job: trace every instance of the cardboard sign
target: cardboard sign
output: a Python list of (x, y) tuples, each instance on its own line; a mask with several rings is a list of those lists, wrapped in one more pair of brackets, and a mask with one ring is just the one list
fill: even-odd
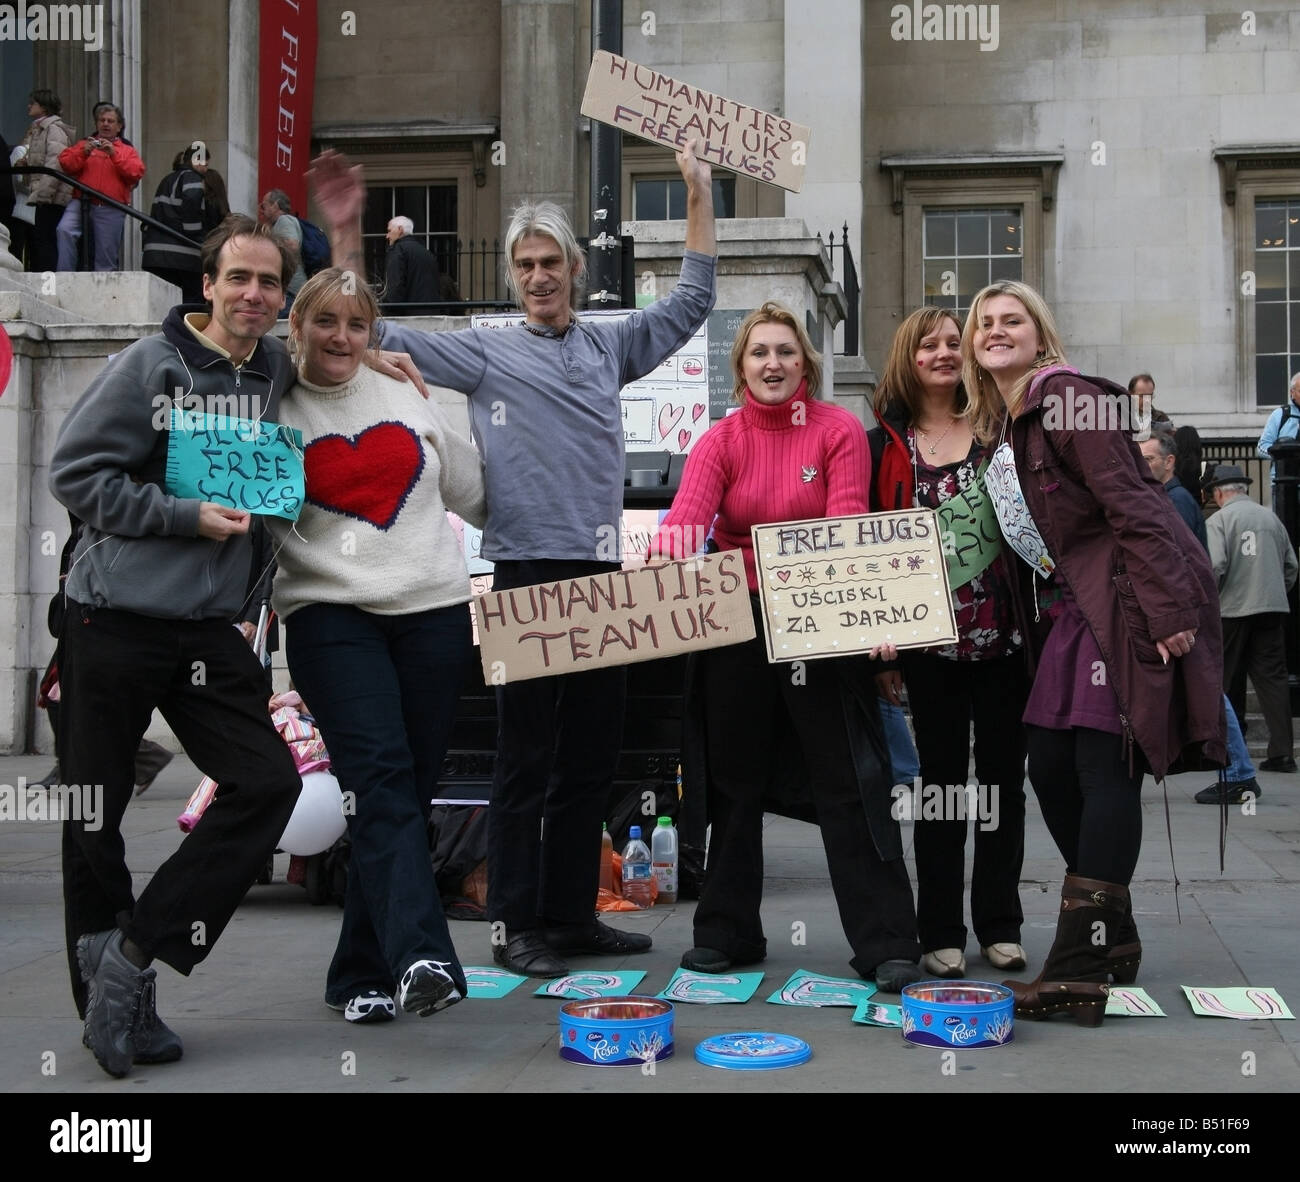
[(594, 54), (581, 109), (582, 114), (651, 142), (678, 150), (695, 136), (701, 140), (700, 158), (712, 165), (798, 193), (802, 187), (810, 129), (787, 119), (701, 89), (603, 50)]
[(901, 648), (922, 647), (955, 641), (956, 633), (947, 569), (935, 514), (932, 509), (914, 509), (844, 518), (789, 522), (751, 528), (763, 608), (769, 661), (774, 663), (865, 652), (884, 642)]
[(246, 512), (297, 520), (305, 499), (302, 434), (296, 429), (272, 423), (208, 415), (172, 407), (166, 466), (166, 490), (174, 496), (208, 501)]
[(677, 562), (483, 594), (473, 601), (485, 681), (492, 685), (661, 658), (690, 650), (718, 647), (747, 641), (755, 636), (743, 560), (739, 551), (728, 551)]

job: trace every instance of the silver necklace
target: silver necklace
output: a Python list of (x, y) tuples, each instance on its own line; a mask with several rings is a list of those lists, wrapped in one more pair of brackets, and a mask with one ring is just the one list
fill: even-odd
[[(956, 425), (958, 419), (954, 417), (951, 420), (947, 428), (932, 445), (928, 445), (928, 452), (930, 456), (934, 456), (939, 446)], [(919, 423), (915, 429), (920, 434), (927, 439), (931, 437), (930, 433), (919, 427)]]

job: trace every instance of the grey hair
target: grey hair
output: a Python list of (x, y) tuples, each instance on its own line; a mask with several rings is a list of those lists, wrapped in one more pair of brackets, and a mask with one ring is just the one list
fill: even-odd
[(282, 210), (289, 213), (291, 209), (291, 202), (289, 197), (283, 190), (277, 189), (273, 189), (266, 192), (265, 199), (275, 205)]
[(1221, 484), (1216, 486), (1217, 489), (1226, 493), (1230, 492), (1234, 493), (1247, 494), (1249, 490), (1248, 484), (1239, 482)]
[(402, 231), (403, 235), (408, 235), (413, 234), (414, 228), (414, 223), (411, 219), (403, 215), (397, 215), (390, 219), (389, 225), (397, 225)]
[(1162, 456), (1167, 457), (1171, 456), (1178, 457), (1178, 451), (1174, 429), (1170, 423), (1157, 422), (1150, 425), (1148, 437), (1158, 444)]
[(1288, 389), (1292, 389), (1296, 388), (1297, 384), (1300, 384), (1300, 370), (1291, 377), (1288, 387)]
[(550, 238), (559, 246), (567, 271), (574, 271), (570, 295), (571, 310), (579, 310), (587, 275), (587, 260), (577, 241), (569, 220), (563, 209), (551, 201), (525, 203), (516, 208), (506, 231), (504, 247), (506, 280), (509, 289), (521, 307), (524, 303), (514, 275), (514, 254), (516, 246), (523, 238), (535, 235)]

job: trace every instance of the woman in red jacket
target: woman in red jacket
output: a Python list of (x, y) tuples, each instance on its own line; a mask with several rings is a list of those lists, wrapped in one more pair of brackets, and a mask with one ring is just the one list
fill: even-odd
[[(125, 204), (144, 174), (145, 166), (134, 147), (123, 139), (124, 122), (121, 109), (110, 103), (99, 103), (95, 109), (96, 133), (65, 149), (59, 156), (59, 166), (67, 175), (75, 177), (108, 197)], [(118, 271), (125, 213), (78, 191), (58, 224), (58, 270), (76, 271), (78, 240), (82, 232), (82, 213), (88, 208), (94, 246), (93, 271)]]
[(914, 806), (918, 926), (926, 972), (938, 978), (966, 976), (964, 907), (965, 849), (969, 821), (975, 821), (970, 914), (982, 955), (996, 969), (1015, 971), (1025, 967), (1019, 882), (1024, 842), (1024, 729), (1021, 718), (1029, 688), (1021, 639), (1015, 620), (1007, 565), (992, 505), (981, 484), (993, 447), (975, 438), (961, 377), (961, 327), (951, 311), (929, 306), (911, 313), (897, 329), (873, 405), (880, 425), (869, 434), (875, 471), (871, 509), (933, 508), (939, 513), (958, 636), (957, 642), (934, 649), (912, 649), (902, 655), (902, 668), (877, 675), (882, 697), (897, 704), (905, 677), (924, 785), (968, 785), (973, 722), (976, 786), (962, 795), (943, 797), (962, 804), (949, 815), (930, 817)]
[(963, 334), (964, 380), (977, 436), (996, 444), (986, 481), (1005, 540), (1022, 560), (1014, 562), (1021, 623), (1037, 668), (1024, 717), (1028, 733), (1028, 773), (1049, 829), (1067, 864), (1057, 931), (1043, 970), (1033, 983), (1011, 982), (1019, 1016), (1036, 1019), (1067, 1011), (1082, 1025), (1099, 1025), (1105, 1012), (1107, 976), (1132, 981), (1142, 954), (1128, 896), (1141, 842), (1140, 786), (1146, 769), (1160, 780), (1179, 760), (1221, 766), (1226, 757), (1220, 632), (1215, 581), (1207, 557), (1156, 481), (1128, 431), (1130, 403), (1124, 388), (1068, 367), (1052, 315), (1039, 294), (1022, 283), (999, 282), (976, 294)]
[[(866, 513), (869, 457), (863, 424), (846, 410), (816, 398), (821, 365), (798, 316), (770, 301), (750, 314), (738, 330), (731, 354), (739, 410), (713, 426), (694, 446), (673, 504), (649, 550), (650, 557), (682, 558), (699, 550), (710, 531), (720, 549), (741, 550), (753, 602), (757, 639), (696, 654), (707, 751), (708, 809), (712, 827), (705, 880), (694, 918), (694, 947), (681, 958), (684, 969), (717, 973), (765, 959), (766, 945), (760, 918), (763, 872), (762, 821), (767, 790), (777, 787), (783, 741), (793, 739), (816, 810), (836, 900), (857, 973), (890, 992), (921, 978), (914, 905), (897, 823), (890, 814), (888, 763), (871, 677), (874, 666), (855, 657), (821, 659), (797, 665), (767, 663), (750, 529), (755, 524)], [(892, 646), (868, 654), (896, 656)]]

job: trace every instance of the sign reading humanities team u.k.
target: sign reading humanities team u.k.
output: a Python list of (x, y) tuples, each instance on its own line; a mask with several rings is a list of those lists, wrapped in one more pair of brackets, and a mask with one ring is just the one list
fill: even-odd
[(751, 529), (763, 609), (768, 658), (773, 663), (862, 653), (887, 642), (901, 649), (949, 643), (957, 639), (948, 575), (935, 511), (914, 509), (842, 518), (830, 518), (756, 526)]
[(711, 165), (799, 193), (802, 187), (811, 129), (789, 119), (701, 89), (602, 49), (594, 54), (581, 107), (582, 114), (653, 143), (680, 150), (693, 137), (702, 141), (698, 156)]
[(485, 681), (491, 685), (656, 659), (688, 651), (741, 643), (755, 636), (743, 559), (739, 551), (727, 551), (658, 565), (487, 593), (473, 600)]

